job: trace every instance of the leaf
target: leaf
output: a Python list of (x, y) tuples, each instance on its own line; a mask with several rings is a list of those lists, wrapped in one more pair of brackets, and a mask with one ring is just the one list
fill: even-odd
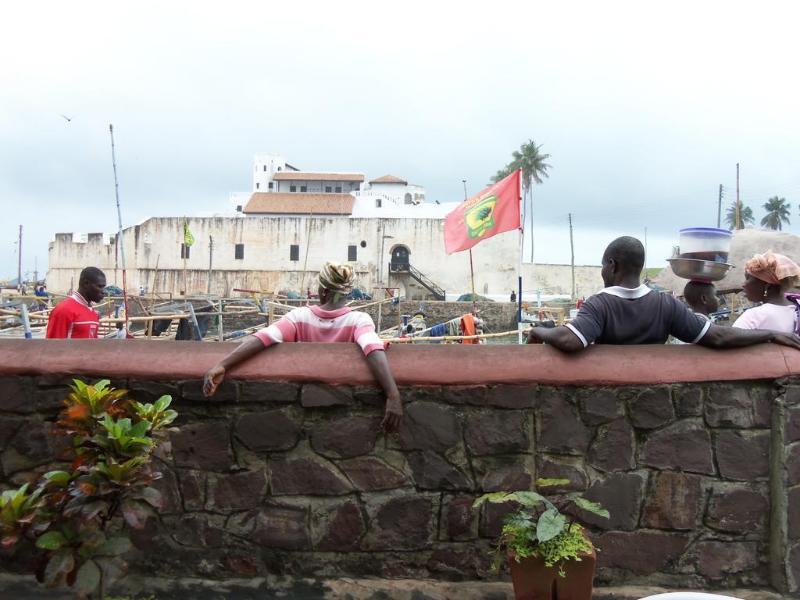
[(134, 529), (142, 529), (145, 525), (146, 520), (150, 515), (149, 511), (144, 503), (132, 500), (125, 500), (121, 506), (123, 518), (128, 525)]
[(609, 511), (601, 506), (600, 504), (586, 499), (580, 496), (572, 497), (573, 502), (580, 508), (587, 511), (607, 519), (610, 517)]
[(565, 516), (560, 514), (556, 509), (552, 508), (545, 511), (539, 518), (536, 531), (537, 537), (540, 543), (546, 542), (560, 534), (564, 529), (566, 522)]
[(155, 403), (155, 408), (158, 412), (162, 412), (169, 407), (172, 401), (172, 397), (169, 395), (162, 395)]
[(61, 487), (66, 486), (69, 482), (71, 478), (70, 474), (65, 471), (56, 470), (54, 471), (50, 471), (44, 474), (43, 477), (48, 483), (52, 483)]
[(97, 555), (102, 556), (118, 556), (124, 554), (132, 549), (133, 546), (130, 540), (124, 536), (116, 536), (108, 539), (97, 551)]
[(103, 379), (94, 384), (94, 389), (99, 392), (105, 390), (106, 387), (110, 385), (110, 380), (106, 379)]
[(9, 548), (16, 544), (20, 538), (19, 534), (10, 534), (0, 538), (0, 545), (4, 548)]
[(101, 500), (97, 500), (86, 504), (81, 510), (82, 517), (85, 521), (89, 521), (96, 517), (99, 513), (105, 510), (107, 512), (109, 507), (107, 502)]
[(70, 572), (74, 569), (75, 563), (74, 556), (71, 549), (64, 548), (59, 550), (50, 558), (45, 569), (44, 576), (45, 583), (49, 586), (55, 586), (62, 582)]
[(146, 502), (151, 506), (157, 509), (162, 509), (164, 503), (162, 494), (156, 489), (152, 487), (144, 487), (137, 494), (138, 498)]
[(67, 543), (65, 536), (59, 531), (48, 531), (38, 538), (35, 545), (39, 548), (50, 550), (57, 550)]
[(559, 478), (541, 478), (536, 480), (537, 487), (548, 487), (563, 486), (568, 485), (571, 483), (569, 479)]
[(75, 590), (78, 594), (90, 594), (95, 591), (99, 584), (101, 575), (100, 570), (96, 563), (92, 560), (87, 560), (78, 570), (74, 586)]
[(481, 506), (484, 502), (497, 503), (501, 503), (506, 502), (509, 495), (509, 493), (505, 492), (495, 492), (491, 493), (485, 494), (476, 499), (473, 503), (473, 508), (477, 508)]
[(521, 491), (511, 494), (508, 498), (508, 500), (516, 501), (525, 506), (530, 507), (535, 507), (541, 502), (547, 502), (547, 500), (541, 495), (535, 492), (527, 491)]

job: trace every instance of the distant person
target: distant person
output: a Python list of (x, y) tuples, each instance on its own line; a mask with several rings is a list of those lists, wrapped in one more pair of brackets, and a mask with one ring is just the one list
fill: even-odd
[(684, 288), (683, 295), (685, 301), (692, 311), (711, 319), (710, 315), (718, 310), (719, 306), (719, 299), (716, 293), (716, 288), (712, 283), (692, 280), (688, 282)]
[(740, 329), (713, 325), (708, 319), (696, 314), (669, 293), (657, 292), (639, 283), (644, 261), (644, 248), (639, 240), (628, 236), (615, 239), (606, 249), (603, 256), (601, 274), (606, 287), (598, 293), (588, 298), (573, 321), (564, 326), (553, 328), (533, 327), (527, 331), (528, 343), (545, 342), (565, 352), (576, 352), (594, 343), (624, 345), (647, 344), (664, 344), (671, 335), (684, 342), (715, 348), (742, 347), (764, 342), (773, 342), (800, 349), (800, 339), (797, 335), (767, 330), (744, 331)]
[(510, 302), (512, 303), (516, 303), (517, 299), (517, 295), (515, 291), (513, 290), (512, 289), (510, 296)]
[(786, 256), (769, 251), (764, 254), (756, 254), (745, 265), (746, 272), (743, 290), (748, 301), (760, 303), (760, 306), (748, 309), (734, 322), (733, 327), (744, 329), (769, 329), (786, 333), (798, 333), (797, 307), (786, 297), (786, 293), (796, 285), (797, 277), (800, 273), (800, 266)]
[(99, 313), (91, 308), (92, 303), (98, 303), (103, 299), (106, 282), (105, 274), (100, 269), (93, 267), (87, 267), (80, 272), (78, 290), (56, 305), (50, 314), (45, 338), (52, 339), (66, 338), (75, 339), (94, 339), (98, 338), (99, 322)]
[(228, 370), (273, 345), (284, 342), (336, 342), (357, 343), (365, 355), (370, 369), (386, 395), (385, 415), (380, 427), (385, 431), (394, 431), (398, 428), (403, 412), (400, 396), (384, 352), (384, 342), (378, 337), (371, 317), (366, 313), (353, 310), (346, 305), (348, 294), (353, 290), (354, 274), (351, 266), (328, 262), (319, 274), (319, 305), (302, 306), (289, 312), (276, 322), (252, 335), (205, 374), (203, 391), (205, 396), (213, 396)]

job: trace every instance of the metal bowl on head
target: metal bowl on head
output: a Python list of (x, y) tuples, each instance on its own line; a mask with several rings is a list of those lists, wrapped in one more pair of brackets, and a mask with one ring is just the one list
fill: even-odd
[(718, 281), (722, 280), (733, 265), (725, 263), (697, 259), (681, 258), (672, 258), (668, 260), (675, 275), (679, 277), (691, 280)]

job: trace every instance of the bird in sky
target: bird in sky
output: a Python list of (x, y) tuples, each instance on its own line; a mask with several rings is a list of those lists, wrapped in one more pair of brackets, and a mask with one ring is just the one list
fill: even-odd
[(59, 115), (67, 121), (67, 122), (71, 122), (72, 118), (68, 117), (63, 114), (61, 114)]

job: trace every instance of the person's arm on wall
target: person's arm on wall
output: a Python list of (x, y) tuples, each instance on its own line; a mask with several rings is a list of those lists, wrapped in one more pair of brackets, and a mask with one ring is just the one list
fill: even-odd
[(384, 417), (381, 424), (381, 428), (386, 432), (392, 432), (398, 429), (403, 413), (402, 403), (399, 392), (395, 380), (391, 371), (384, 351), (380, 350), (370, 352), (367, 356), (367, 362), (370, 369), (386, 395), (386, 403)]
[(250, 358), (266, 348), (262, 341), (253, 335), (249, 337), (207, 372), (204, 377), (203, 390), (203, 394), (207, 397), (212, 396), (216, 391), (224, 379), (225, 375), (228, 370)]
[(800, 350), (800, 336), (765, 330), (752, 329), (744, 329), (711, 325), (703, 337), (697, 341), (697, 345), (718, 349), (745, 347), (757, 344), (770, 342), (794, 348)]
[(533, 327), (526, 331), (527, 339), (526, 343), (530, 344), (535, 343), (545, 343), (567, 353), (577, 352), (585, 347), (583, 343), (572, 330), (564, 326), (554, 328), (540, 327)]

